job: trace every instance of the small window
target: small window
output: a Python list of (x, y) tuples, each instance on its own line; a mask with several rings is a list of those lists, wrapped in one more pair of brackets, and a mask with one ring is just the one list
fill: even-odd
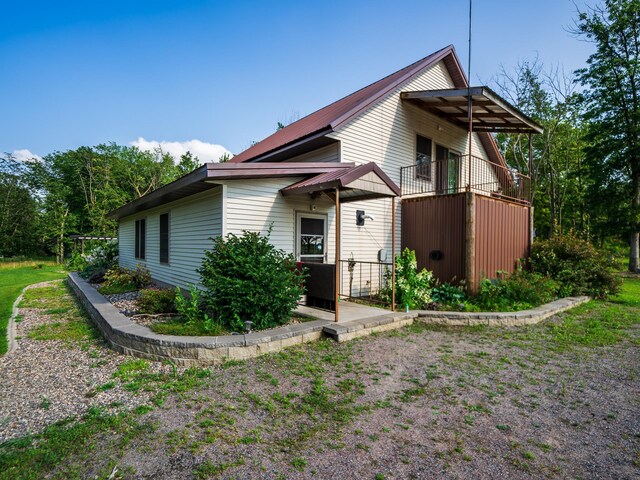
[(135, 220), (135, 258), (140, 259), (145, 259), (146, 235), (146, 219)]
[(160, 243), (159, 248), (159, 259), (160, 263), (169, 263), (169, 214), (165, 213), (160, 215), (160, 224), (159, 239)]
[(431, 139), (418, 135), (416, 142), (416, 178), (424, 180), (431, 181), (432, 151), (432, 143)]

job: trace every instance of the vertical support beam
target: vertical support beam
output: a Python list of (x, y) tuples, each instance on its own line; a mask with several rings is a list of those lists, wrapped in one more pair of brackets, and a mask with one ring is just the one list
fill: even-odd
[(530, 203), (532, 201), (534, 181), (533, 174), (533, 152), (532, 137), (532, 133), (528, 133), (528, 167), (529, 173), (528, 171), (530, 181), (529, 190), (529, 197), (528, 199)]
[(339, 296), (340, 274), (340, 240), (341, 222), (340, 199), (340, 193), (339, 188), (335, 188), (336, 227), (335, 242), (335, 292), (334, 301), (335, 307), (334, 318), (335, 322), (339, 322)]
[(476, 246), (476, 227), (475, 223), (476, 211), (476, 200), (474, 192), (466, 192), (465, 224), (465, 277), (468, 293), (473, 294), (477, 288), (475, 276), (476, 272), (475, 264)]
[(83, 237), (81, 240), (81, 254), (84, 255), (85, 251), (85, 241)]
[(396, 198), (392, 196), (392, 249), (391, 253), (392, 269), (392, 284), (391, 303), (392, 311), (395, 311), (395, 280), (396, 276), (395, 267), (395, 260), (396, 238), (396, 201), (395, 203)]

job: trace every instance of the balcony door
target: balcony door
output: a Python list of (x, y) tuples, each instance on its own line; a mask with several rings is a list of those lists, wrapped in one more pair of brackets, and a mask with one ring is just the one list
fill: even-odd
[(296, 254), (297, 260), (302, 262), (325, 263), (327, 251), (327, 215), (315, 214), (298, 212), (296, 215)]
[(455, 152), (451, 151), (447, 148), (436, 144), (436, 186), (436, 194), (455, 193), (458, 188), (460, 165), (460, 156)]

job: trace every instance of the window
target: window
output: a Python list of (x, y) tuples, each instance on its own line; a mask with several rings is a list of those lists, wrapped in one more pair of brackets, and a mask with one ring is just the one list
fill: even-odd
[(146, 235), (146, 219), (135, 220), (135, 258), (140, 259), (145, 259)]
[(326, 216), (314, 214), (307, 214), (297, 213), (297, 256), (300, 261), (307, 262), (324, 263), (326, 252), (326, 245), (325, 241), (326, 235)]
[(424, 180), (431, 181), (432, 148), (432, 143), (431, 139), (418, 135), (417, 134), (416, 147), (416, 178)]
[(160, 263), (169, 263), (169, 214), (165, 213), (160, 215), (159, 239), (160, 243), (159, 248), (159, 259)]

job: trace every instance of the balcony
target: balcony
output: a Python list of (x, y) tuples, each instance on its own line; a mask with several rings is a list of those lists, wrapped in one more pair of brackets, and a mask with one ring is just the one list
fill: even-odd
[(530, 204), (531, 185), (530, 177), (509, 168), (472, 155), (451, 155), (446, 159), (432, 161), (425, 159), (419, 164), (401, 168), (401, 188), (402, 196), (419, 195), (441, 195), (452, 194), (469, 191), (479, 194), (524, 204)]

